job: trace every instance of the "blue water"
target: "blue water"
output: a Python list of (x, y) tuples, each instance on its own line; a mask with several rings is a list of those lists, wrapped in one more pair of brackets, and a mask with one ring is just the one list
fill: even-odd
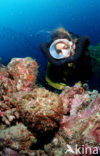
[(94, 45), (100, 42), (100, 0), (0, 0), (0, 58), (1, 56), (3, 62), (5, 62), (9, 59), (13, 57), (21, 57), (30, 56), (36, 59), (40, 66), (40, 72), (44, 71), (45, 67), (46, 61), (39, 48), (41, 42), (49, 40), (49, 36), (48, 31), (50, 32), (57, 27), (62, 26), (63, 26), (69, 31), (79, 35), (87, 35), (90, 37), (91, 43), (92, 44)]

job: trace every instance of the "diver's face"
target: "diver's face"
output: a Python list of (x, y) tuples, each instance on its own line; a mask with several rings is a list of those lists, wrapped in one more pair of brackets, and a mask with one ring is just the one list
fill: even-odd
[(70, 46), (62, 42), (60, 42), (56, 44), (55, 47), (58, 53), (60, 53), (64, 55), (64, 54), (69, 47)]
[(63, 43), (59, 43), (57, 44), (56, 45), (56, 50), (60, 50), (64, 48), (65, 44)]

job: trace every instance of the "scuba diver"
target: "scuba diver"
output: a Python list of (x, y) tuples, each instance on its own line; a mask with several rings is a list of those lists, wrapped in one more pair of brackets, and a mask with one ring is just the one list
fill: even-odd
[(52, 87), (61, 90), (67, 85), (72, 86), (78, 83), (82, 84), (87, 82), (90, 78), (91, 80), (92, 74), (91, 59), (89, 53), (88, 47), (90, 43), (89, 38), (86, 36), (84, 36), (80, 37), (76, 36), (72, 33), (67, 32), (64, 28), (58, 28), (52, 33), (51, 37), (51, 41), (48, 43), (41, 43), (40, 48), (42, 52), (45, 56), (47, 58), (48, 62), (46, 73), (46, 78), (45, 76), (46, 82)]

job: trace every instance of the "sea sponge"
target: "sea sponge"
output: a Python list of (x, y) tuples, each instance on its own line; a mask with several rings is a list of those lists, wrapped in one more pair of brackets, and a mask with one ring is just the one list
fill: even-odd
[(32, 129), (33, 130), (41, 132), (41, 133), (46, 132), (52, 130), (53, 130), (58, 127), (60, 118), (61, 118), (63, 107), (62, 108), (62, 103), (61, 99), (58, 94), (56, 94), (47, 90), (44, 88), (37, 88), (25, 96), (24, 95), (18, 105), (18, 107), (22, 120), (24, 120), (28, 127)]

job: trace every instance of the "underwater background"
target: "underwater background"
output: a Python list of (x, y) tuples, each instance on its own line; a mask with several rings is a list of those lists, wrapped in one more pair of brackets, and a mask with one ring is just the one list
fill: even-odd
[[(0, 0), (0, 56), (2, 63), (7, 63), (11, 58), (16, 57), (24, 57), (29, 56), (35, 59), (38, 63), (40, 68), (39, 69), (40, 77), (42, 78), (45, 74), (46, 60), (40, 50), (40, 43), (46, 41), (48, 41), (51, 33), (55, 28), (62, 26), (70, 32), (72, 32), (80, 36), (85, 35), (89, 36), (91, 43), (91, 45), (94, 45), (90, 48), (93, 53), (95, 49), (95, 57), (99, 58), (100, 54), (98, 55), (98, 51), (100, 53), (100, 45), (96, 46), (100, 41), (100, 0), (44, 0)], [(90, 83), (91, 89), (96, 89), (100, 90), (100, 85), (99, 64), (100, 60), (98, 58), (97, 62), (96, 71), (94, 76)], [(94, 65), (96, 64), (95, 62)]]

